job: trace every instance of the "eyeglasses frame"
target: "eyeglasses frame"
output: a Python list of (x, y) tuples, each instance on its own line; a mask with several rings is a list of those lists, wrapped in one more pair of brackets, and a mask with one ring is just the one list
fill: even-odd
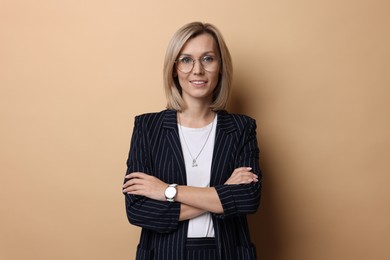
[[(194, 59), (190, 57), (184, 57), (181, 59), (185, 58), (190, 58), (192, 61), (192, 67), (188, 72), (184, 72), (178, 68), (178, 62), (181, 60), (180, 58), (176, 60), (175, 60), (174, 64), (175, 63), (177, 70), (178, 70), (183, 73), (187, 74), (191, 72), (194, 68), (196, 60), (197, 62), (198, 60), (200, 64), (202, 68), (202, 69), (208, 72), (215, 72), (206, 69), (201, 61), (201, 59), (206, 58), (204, 57), (210, 56), (215, 57), (211, 55), (204, 55), (198, 59)], [(220, 63), (221, 59), (219, 58), (215, 60), (217, 61), (216, 62)]]

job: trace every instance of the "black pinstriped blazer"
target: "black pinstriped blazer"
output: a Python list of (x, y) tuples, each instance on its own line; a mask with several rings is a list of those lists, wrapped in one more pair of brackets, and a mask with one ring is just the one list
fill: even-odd
[[(214, 150), (212, 160), (210, 186), (215, 187), (221, 201), (224, 210), (224, 214), (212, 214), (215, 232), (219, 260), (251, 260), (256, 259), (256, 251), (250, 240), (246, 215), (257, 211), (260, 200), (262, 180), (259, 164), (259, 151), (256, 136), (256, 123), (254, 119), (242, 115), (230, 114), (221, 110), (218, 115)], [(165, 110), (160, 112), (136, 116), (127, 165), (127, 174), (133, 172), (143, 172), (153, 175), (167, 183), (176, 183), (180, 185), (186, 185), (186, 174), (183, 156), (178, 132), (176, 111), (170, 110)], [(172, 203), (163, 201), (158, 201), (141, 196), (125, 194), (127, 217), (132, 224), (142, 227), (140, 242), (137, 249), (136, 260), (183, 260), (188, 226), (188, 221), (179, 221), (180, 203), (176, 202)], [(252, 172), (259, 174), (259, 182), (245, 185), (224, 185), (225, 181), (229, 178), (234, 169), (243, 166), (252, 168)]]

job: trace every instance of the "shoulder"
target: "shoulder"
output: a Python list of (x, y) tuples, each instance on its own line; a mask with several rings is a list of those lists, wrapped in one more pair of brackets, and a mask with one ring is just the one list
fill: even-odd
[(145, 121), (145, 120), (147, 121), (152, 119), (161, 117), (162, 116), (166, 113), (167, 110), (163, 110), (159, 112), (152, 112), (140, 114), (135, 116), (136, 119), (139, 120)]
[(138, 124), (145, 126), (156, 126), (161, 124), (168, 118), (172, 118), (176, 119), (176, 111), (167, 109), (159, 112), (156, 112), (146, 113), (135, 116), (135, 123)]
[(222, 117), (222, 121), (230, 122), (230, 123), (235, 125), (237, 128), (241, 129), (246, 127), (249, 125), (256, 125), (256, 120), (253, 118), (249, 116), (241, 114), (230, 113), (226, 111), (220, 111), (219, 110), (218, 115), (221, 119)]

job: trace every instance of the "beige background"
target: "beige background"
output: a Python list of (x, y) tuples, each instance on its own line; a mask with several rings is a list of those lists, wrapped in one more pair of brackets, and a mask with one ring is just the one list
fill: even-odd
[(357, 0), (203, 1), (131, 1), (61, 0), (12, 1), (0, 0), (0, 170), (0, 259), (8, 260), (73, 259), (133, 259), (140, 229), (127, 223), (121, 189), (133, 120), (136, 114), (164, 109), (165, 101), (162, 86), (162, 62), (168, 40), (182, 24), (196, 20), (207, 21), (217, 25), (223, 33), (233, 56), (235, 72), (234, 88), (230, 111), (248, 114), (257, 119), (259, 141), (265, 178), (262, 203), (259, 213), (250, 217), (253, 237), (262, 260), (390, 259), (390, 209), (389, 205), (390, 133), (390, 46), (390, 2), (386, 0)]

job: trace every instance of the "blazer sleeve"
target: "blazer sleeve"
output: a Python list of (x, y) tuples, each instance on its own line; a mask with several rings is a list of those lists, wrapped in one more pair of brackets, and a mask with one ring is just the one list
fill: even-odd
[(249, 184), (231, 185), (217, 185), (215, 188), (222, 204), (224, 210), (224, 214), (217, 214), (216, 216), (220, 218), (249, 214), (257, 212), (260, 202), (262, 183), (262, 175), (259, 163), (259, 151), (256, 134), (256, 121), (251, 118), (244, 128), (242, 136), (239, 142), (239, 148), (235, 163), (235, 168), (242, 167), (252, 167), (252, 172), (258, 175), (258, 182)]
[[(128, 219), (131, 224), (139, 226), (143, 228), (153, 230), (160, 233), (167, 233), (176, 230), (179, 222), (180, 208), (180, 204), (174, 201), (174, 203), (150, 199), (144, 196), (125, 194), (125, 199), (126, 211)], [(141, 172), (153, 175), (152, 168), (152, 164), (150, 156), (150, 145), (148, 142), (146, 124), (147, 119), (146, 119), (141, 116), (137, 116), (135, 119), (129, 154), (127, 162), (127, 170), (126, 175), (133, 172)]]

